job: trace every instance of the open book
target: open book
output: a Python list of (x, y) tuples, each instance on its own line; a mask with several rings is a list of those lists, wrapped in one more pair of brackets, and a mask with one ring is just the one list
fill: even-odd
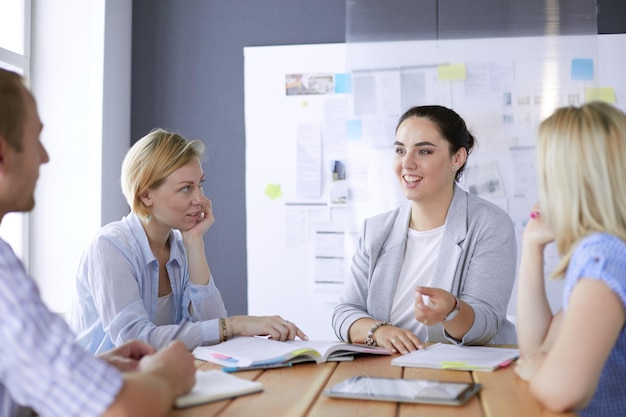
[(257, 381), (252, 381), (237, 377), (231, 374), (216, 370), (202, 371), (197, 369), (196, 374), (196, 382), (191, 392), (183, 396), (177, 398), (175, 404), (176, 408), (182, 408), (189, 407), (209, 402), (221, 400), (262, 391), (263, 387), (262, 383)]
[(231, 372), (241, 370), (287, 366), (295, 363), (312, 361), (319, 363), (338, 360), (351, 360), (354, 354), (372, 354), (391, 355), (389, 351), (384, 348), (330, 341), (309, 341), (295, 340), (282, 342), (260, 337), (240, 336), (219, 344), (211, 346), (201, 346), (193, 349), (193, 355), (198, 359), (212, 362), (224, 366), (223, 370)]
[(405, 355), (394, 358), (390, 364), (397, 366), (426, 368), (460, 370), (487, 371), (493, 371), (499, 368), (506, 367), (519, 357), (519, 349), (482, 346), (468, 346), (437, 343), (422, 350), (418, 350)]

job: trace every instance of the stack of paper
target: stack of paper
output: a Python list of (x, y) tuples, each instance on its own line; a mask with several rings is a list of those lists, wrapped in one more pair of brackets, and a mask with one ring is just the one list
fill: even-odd
[(493, 371), (496, 369), (507, 366), (519, 357), (519, 349), (480, 346), (467, 346), (437, 343), (422, 350), (418, 350), (402, 356), (392, 359), (391, 364), (397, 366), (442, 369), (462, 370), (485, 371)]

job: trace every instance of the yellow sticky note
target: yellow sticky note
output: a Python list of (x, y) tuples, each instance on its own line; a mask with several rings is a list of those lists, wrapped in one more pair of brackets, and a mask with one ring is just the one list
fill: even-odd
[(465, 80), (467, 77), (466, 68), (465, 64), (451, 64), (447, 65), (438, 65), (438, 79), (447, 81), (450, 80)]
[(585, 102), (598, 101), (602, 101), (610, 103), (616, 103), (616, 98), (614, 89), (610, 87), (603, 87), (599, 88), (585, 88)]
[(272, 200), (282, 197), (282, 193), (280, 184), (268, 184), (265, 189), (264, 193)]

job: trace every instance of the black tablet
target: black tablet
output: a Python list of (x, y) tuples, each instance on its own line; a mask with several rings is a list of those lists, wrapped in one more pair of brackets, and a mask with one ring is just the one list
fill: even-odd
[(324, 394), (331, 397), (358, 399), (380, 400), (387, 401), (452, 405), (461, 405), (465, 403), (481, 389), (481, 384), (454, 382), (433, 381), (418, 379), (408, 379), (362, 376), (355, 376), (339, 383), (325, 390)]

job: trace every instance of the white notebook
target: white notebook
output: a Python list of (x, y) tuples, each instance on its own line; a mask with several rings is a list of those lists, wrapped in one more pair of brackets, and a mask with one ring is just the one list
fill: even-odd
[(492, 371), (509, 365), (519, 357), (519, 350), (512, 348), (504, 348), (484, 346), (467, 346), (437, 343), (429, 346), (425, 349), (414, 351), (406, 355), (398, 356), (391, 361), (392, 365), (398, 366), (442, 369), (459, 370), (484, 371)]
[(196, 382), (191, 392), (183, 396), (177, 398), (175, 404), (176, 408), (184, 408), (206, 403), (258, 392), (263, 391), (263, 386), (261, 382), (248, 380), (234, 375), (217, 370), (212, 370), (206, 371), (196, 370)]
[(372, 354), (391, 355), (388, 350), (378, 347), (372, 347), (356, 344), (351, 344), (335, 341), (290, 340), (282, 342), (261, 337), (240, 336), (215, 345), (195, 347), (192, 354), (198, 359), (215, 363), (224, 366), (223, 370), (231, 372), (242, 370), (286, 366), (290, 366), (294, 363), (305, 362), (314, 362), (321, 363), (332, 360), (351, 359), (354, 354)]

